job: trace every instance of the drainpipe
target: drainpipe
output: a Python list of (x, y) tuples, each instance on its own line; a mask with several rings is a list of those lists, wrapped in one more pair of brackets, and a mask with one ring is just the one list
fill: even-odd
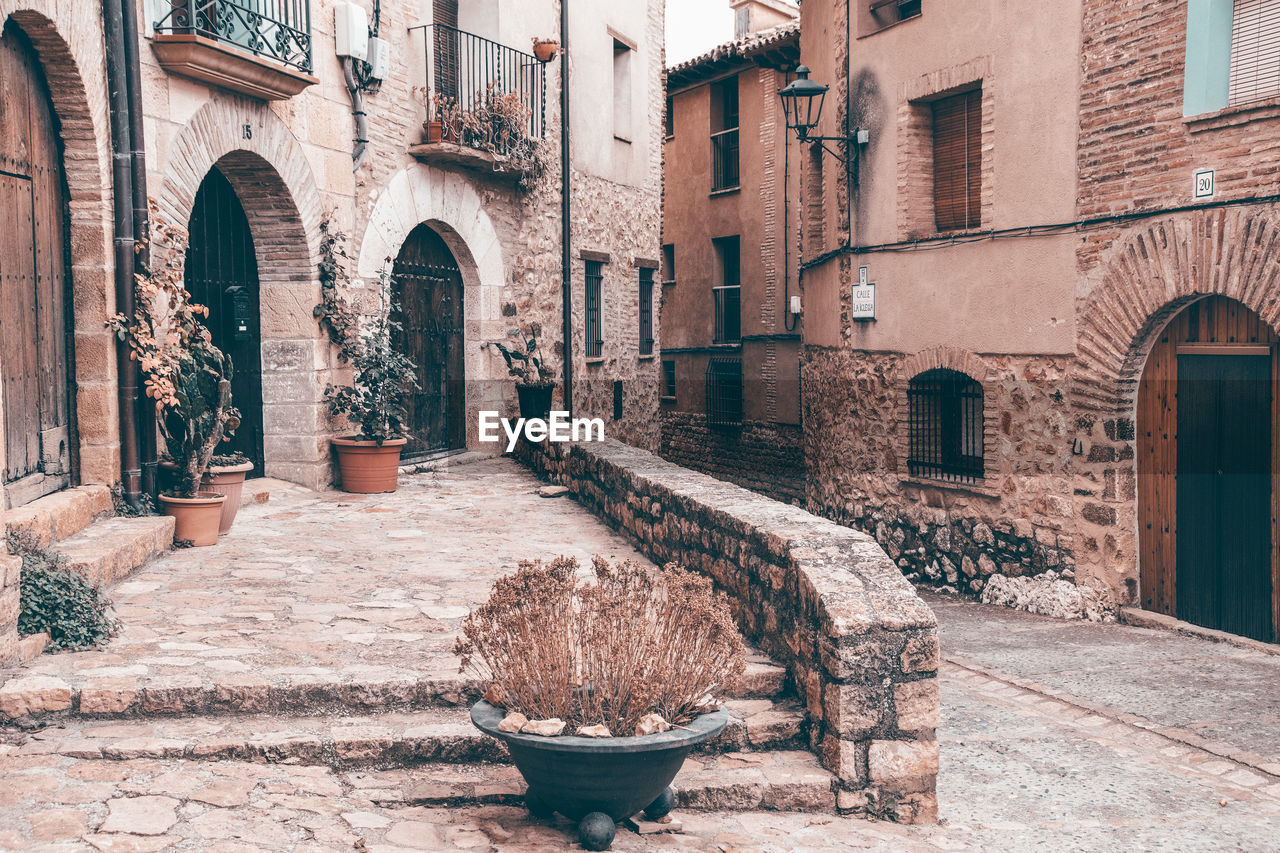
[[(135, 2), (123, 2), (123, 29), (130, 135), (131, 179), (135, 244), (138, 248), (134, 255), (137, 272), (144, 272), (149, 266), (150, 241), (147, 175), (146, 170), (144, 116), (141, 89), (140, 54), (141, 44)], [(139, 444), (142, 491), (154, 499), (158, 495), (156, 413), (153, 407), (138, 405)], [(134, 380), (140, 377), (140, 370)]]
[[(116, 307), (118, 312), (131, 316), (135, 310), (134, 291), (134, 266), (135, 231), (132, 178), (132, 152), (126, 64), (126, 42), (122, 0), (102, 0), (110, 119), (112, 136), (113, 214)], [(139, 460), (138, 395), (137, 370), (126, 343), (117, 340), (117, 354), (122, 486), (126, 498), (136, 505), (142, 493), (141, 473)]]
[(561, 202), (562, 231), (562, 333), (564, 360), (564, 372), (563, 387), (564, 405), (571, 420), (574, 412), (573, 397), (573, 372), (572, 269), (571, 212), (571, 153), (569, 84), (570, 80), (569, 27), (568, 0), (561, 0), (560, 38), (562, 51), (560, 68), (561, 158), (562, 197)]

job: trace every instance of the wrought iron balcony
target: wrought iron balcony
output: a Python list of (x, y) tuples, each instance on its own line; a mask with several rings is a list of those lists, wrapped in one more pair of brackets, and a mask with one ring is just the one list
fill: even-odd
[(165, 13), (155, 22), (153, 47), (165, 70), (269, 100), (288, 98), (317, 81), (312, 75), (313, 63), (309, 0), (169, 0), (161, 6)]
[(741, 286), (721, 286), (713, 288), (714, 300), (714, 343), (738, 343), (741, 339)]
[(533, 55), (443, 24), (421, 27), (425, 34), (428, 103), (425, 145), (411, 148), (411, 152), (425, 159), (447, 159), (466, 168), (497, 168), (505, 160), (526, 157), (531, 146), (545, 136), (546, 90), (544, 65)]
[(740, 184), (739, 149), (739, 128), (734, 128), (712, 134), (712, 193), (738, 188)]

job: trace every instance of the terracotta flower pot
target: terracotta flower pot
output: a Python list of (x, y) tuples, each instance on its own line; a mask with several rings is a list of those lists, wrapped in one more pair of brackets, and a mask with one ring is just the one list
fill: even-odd
[(373, 441), (364, 441), (353, 438), (333, 438), (331, 443), (337, 450), (342, 490), (352, 493), (364, 494), (394, 492), (398, 486), (398, 472), (401, 450), (407, 442), (406, 438), (388, 439), (380, 445)]
[(437, 143), (442, 141), (444, 132), (444, 126), (442, 121), (426, 121), (424, 125), (427, 143)]
[(175, 540), (188, 540), (195, 546), (209, 546), (217, 544), (223, 503), (227, 500), (225, 495), (208, 492), (201, 492), (190, 498), (173, 497), (161, 494), (159, 498), (165, 514), (175, 517)]
[(545, 63), (551, 61), (555, 56), (558, 50), (558, 44), (555, 40), (535, 41), (533, 43), (533, 52), (536, 58), (541, 62)]
[(247, 473), (253, 469), (253, 463), (246, 462), (237, 465), (225, 466), (211, 466), (203, 476), (201, 486), (204, 491), (227, 496), (222, 506), (219, 535), (229, 532), (240, 507), (244, 483)]

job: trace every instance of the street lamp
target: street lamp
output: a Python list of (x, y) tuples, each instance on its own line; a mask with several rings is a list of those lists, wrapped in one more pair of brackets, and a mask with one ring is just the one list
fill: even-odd
[[(810, 133), (819, 123), (829, 86), (809, 80), (810, 69), (803, 65), (796, 67), (797, 78), (777, 93), (782, 104), (788, 130), (793, 131), (800, 142), (841, 142), (851, 146), (869, 143), (869, 131), (860, 129), (849, 135), (835, 136), (815, 136)], [(824, 149), (843, 162), (845, 157), (822, 144)]]

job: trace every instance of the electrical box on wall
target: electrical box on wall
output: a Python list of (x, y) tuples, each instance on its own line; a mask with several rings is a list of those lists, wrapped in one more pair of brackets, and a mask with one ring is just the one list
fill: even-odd
[(390, 59), (390, 43), (386, 40), (374, 37), (368, 40), (368, 56), (367, 61), (370, 68), (369, 77), (378, 80), (384, 80), (389, 73)]
[(335, 5), (335, 42), (336, 52), (339, 57), (347, 57), (365, 61), (369, 55), (369, 41), (368, 18), (364, 8), (350, 1)]

